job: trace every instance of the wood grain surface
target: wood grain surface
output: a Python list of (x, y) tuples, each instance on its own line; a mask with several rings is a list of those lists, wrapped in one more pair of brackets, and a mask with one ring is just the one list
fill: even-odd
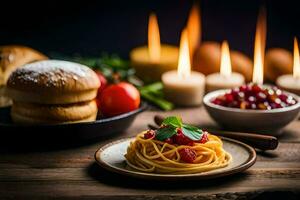
[(147, 111), (138, 116), (131, 127), (119, 135), (100, 141), (90, 141), (85, 144), (70, 146), (68, 145), (50, 148), (36, 147), (32, 144), (19, 146), (20, 140), (13, 145), (0, 146), (0, 199), (49, 199), (146, 199), (209, 199), (267, 199), (273, 196), (288, 199), (299, 199), (300, 195), (300, 121), (296, 121), (290, 124), (279, 138), (280, 143), (276, 151), (257, 152), (258, 156), (256, 164), (245, 172), (233, 176), (207, 181), (167, 182), (155, 182), (135, 179), (114, 174), (101, 169), (94, 161), (94, 152), (102, 145), (115, 139), (133, 136), (146, 128), (148, 123), (153, 121), (153, 116), (158, 113), (165, 116), (173, 114), (181, 115), (185, 122), (208, 128), (219, 129), (206, 112), (203, 107), (198, 108), (178, 109), (171, 112)]

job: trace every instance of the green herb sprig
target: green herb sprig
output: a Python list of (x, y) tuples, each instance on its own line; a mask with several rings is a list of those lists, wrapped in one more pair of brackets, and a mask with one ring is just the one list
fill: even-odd
[(123, 59), (116, 55), (110, 55), (103, 53), (102, 56), (98, 57), (76, 57), (75, 56), (74, 61), (89, 66), (95, 70), (97, 70), (101, 71), (104, 76), (110, 81), (108, 82), (114, 82), (116, 78), (120, 80), (127, 80), (131, 78), (134, 74), (135, 73), (134, 69), (130, 67), (129, 61)]
[(171, 137), (176, 134), (177, 134), (177, 130), (178, 128), (182, 129), (183, 134), (190, 139), (194, 141), (197, 141), (201, 139), (203, 134), (203, 131), (197, 127), (183, 123), (181, 118), (177, 116), (171, 116), (166, 118), (165, 118), (163, 122), (162, 123), (162, 127), (157, 130), (156, 135), (156, 139), (162, 141), (163, 141)]
[(138, 88), (142, 97), (143, 98), (149, 102), (157, 106), (161, 109), (166, 111), (171, 110), (174, 108), (174, 104), (164, 99), (163, 90), (163, 84), (160, 82), (157, 82), (141, 87)]

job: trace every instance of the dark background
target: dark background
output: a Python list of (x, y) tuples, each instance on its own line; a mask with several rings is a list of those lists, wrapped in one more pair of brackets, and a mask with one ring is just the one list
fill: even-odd
[[(7, 44), (21, 44), (30, 46), (50, 55), (56, 52), (70, 56), (76, 54), (96, 56), (101, 54), (101, 52), (116, 53), (124, 57), (128, 57), (128, 53), (132, 48), (147, 43), (147, 30), (148, 16), (151, 11), (156, 11), (159, 22), (162, 42), (178, 45), (180, 32), (185, 25), (190, 7), (194, 2), (190, 0), (174, 0), (98, 1), (83, 0), (79, 1), (56, 0), (34, 1), (29, 0), (20, 2), (14, 1), (8, 2), (4, 1), (0, 3), (0, 45)], [(231, 48), (240, 50), (252, 57), (255, 28), (259, 7), (264, 4), (267, 8), (268, 24), (267, 47), (282, 47), (292, 50), (293, 36), (300, 37), (299, 7), (296, 1), (285, 0), (281, 1), (235, 0), (220, 1), (214, 0), (201, 0), (203, 40), (212, 40), (221, 41), (227, 38)]]

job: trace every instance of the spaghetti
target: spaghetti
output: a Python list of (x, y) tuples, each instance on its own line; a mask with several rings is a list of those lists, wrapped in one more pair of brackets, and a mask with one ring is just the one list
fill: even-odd
[[(185, 145), (171, 144), (164, 141), (160, 141), (153, 138), (146, 139), (144, 138), (146, 131), (137, 135), (134, 141), (130, 145), (127, 150), (127, 154), (125, 155), (127, 164), (132, 168), (141, 171), (168, 174), (174, 173), (179, 174), (185, 174), (205, 172), (220, 168), (226, 167), (232, 161), (232, 156), (223, 149), (223, 143), (219, 137), (206, 133), (209, 140), (204, 143), (196, 142), (191, 145)], [(185, 150), (193, 151), (194, 159), (192, 162), (186, 162), (181, 152)]]

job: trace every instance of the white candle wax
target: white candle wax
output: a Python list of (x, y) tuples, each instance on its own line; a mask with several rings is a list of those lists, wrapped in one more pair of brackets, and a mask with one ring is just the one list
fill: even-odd
[(294, 93), (298, 95), (300, 95), (300, 79), (298, 78), (293, 77), (293, 75), (291, 74), (286, 74), (288, 75), (283, 75), (278, 77), (276, 81), (277, 86), (287, 91)]
[(206, 77), (206, 92), (209, 92), (220, 89), (227, 89), (237, 87), (243, 85), (245, 81), (244, 76), (238, 73), (233, 72), (228, 76), (221, 75), (220, 73), (215, 73), (211, 74)]
[(192, 106), (201, 105), (205, 87), (205, 76), (201, 73), (192, 71), (189, 76), (185, 77), (180, 77), (177, 72), (178, 71), (175, 70), (164, 73), (162, 76), (162, 80), (164, 87), (164, 92), (166, 99), (170, 100), (172, 102), (177, 105), (186, 106)]

